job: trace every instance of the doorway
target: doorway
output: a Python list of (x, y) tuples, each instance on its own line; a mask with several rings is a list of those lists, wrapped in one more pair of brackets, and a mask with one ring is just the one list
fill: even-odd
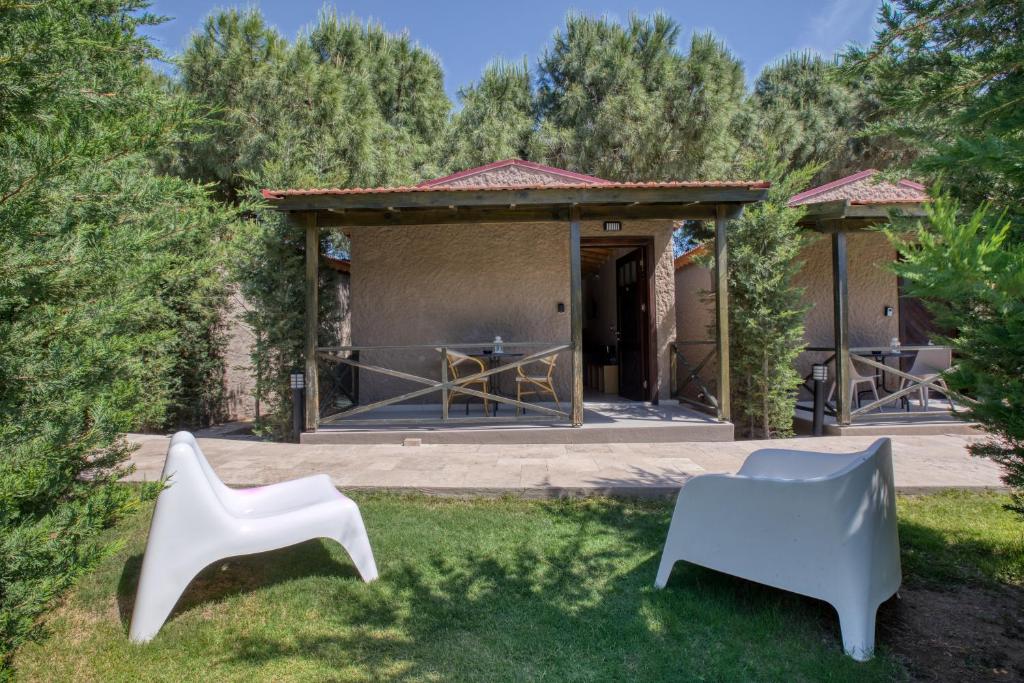
[(655, 359), (652, 349), (654, 337), (650, 307), (653, 269), (649, 266), (652, 244), (643, 238), (595, 237), (585, 238), (581, 245), (583, 276), (584, 323), (583, 332), (585, 387), (593, 400), (612, 400), (618, 398), (639, 401), (657, 401), (652, 390)]

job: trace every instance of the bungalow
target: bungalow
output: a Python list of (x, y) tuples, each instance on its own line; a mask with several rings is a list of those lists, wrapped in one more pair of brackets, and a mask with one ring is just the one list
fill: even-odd
[[(675, 370), (676, 302), (672, 247), (673, 220), (707, 220), (715, 223), (717, 264), (727, 259), (727, 227), (747, 203), (762, 200), (769, 185), (753, 181), (617, 182), (519, 160), (505, 160), (408, 187), (264, 190), (264, 198), (306, 230), (306, 441), (367, 441), (367, 433), (449, 435), (467, 421), (493, 428), (506, 422), (548, 423), (544, 432), (503, 432), (503, 440), (543, 438), (561, 442), (585, 439), (656, 440), (651, 434), (639, 435), (634, 429), (656, 426), (694, 426), (691, 438), (730, 438), (727, 362), (716, 379), (723, 395), (714, 402), (716, 422), (668, 400)], [(317, 310), (320, 232), (343, 229), (351, 241), (351, 344), (322, 346)], [(320, 398), (337, 394), (324, 385), (339, 363), (358, 371), (358, 401), (339, 406)], [(717, 321), (728, 320), (728, 296), (721, 289), (713, 304)], [(728, 353), (728, 330), (719, 323), (714, 347), (720, 355)], [(598, 435), (596, 428), (630, 427)], [(665, 439), (687, 438), (677, 431), (663, 434)]]
[[(804, 289), (806, 350), (797, 361), (798, 372), (809, 379), (813, 363), (828, 363), (839, 394), (835, 405), (828, 407), (834, 418), (833, 433), (849, 433), (854, 418), (898, 418), (907, 423), (907, 410), (913, 406), (899, 394), (905, 378), (921, 348), (931, 345), (933, 332), (932, 321), (920, 301), (902, 294), (902, 284), (890, 266), (898, 256), (885, 235), (873, 229), (887, 221), (890, 212), (923, 216), (922, 204), (929, 200), (924, 186), (910, 180), (880, 181), (877, 169), (868, 169), (792, 196), (788, 204), (808, 208), (801, 224), (809, 232), (809, 240), (798, 258), (803, 263), (794, 283)], [(701, 245), (675, 259), (677, 329), (680, 354), (685, 356), (688, 344), (708, 344), (709, 307), (701, 293), (713, 290), (711, 273), (700, 258), (707, 248)], [(887, 388), (892, 399), (887, 406), (860, 405), (845, 376), (858, 366), (863, 371), (874, 373), (878, 391), (884, 400)], [(950, 423), (928, 416), (932, 425), (948, 431)], [(712, 380), (706, 365), (697, 376), (706, 383)], [(901, 352), (890, 352), (893, 340), (900, 341)], [(810, 400), (808, 380), (802, 398)], [(684, 358), (681, 362), (690, 367), (694, 360)]]

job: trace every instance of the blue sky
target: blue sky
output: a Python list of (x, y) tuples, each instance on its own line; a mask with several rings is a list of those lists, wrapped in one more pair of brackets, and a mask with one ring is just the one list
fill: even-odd
[[(731, 0), (647, 3), (606, 0), (602, 2), (541, 0), (451, 2), (443, 0), (364, 0), (333, 4), (340, 14), (381, 21), (390, 32), (406, 31), (417, 42), (439, 57), (444, 67), (446, 91), (454, 99), (458, 88), (477, 79), (486, 64), (496, 57), (518, 60), (528, 56), (531, 68), (569, 11), (626, 19), (632, 11), (642, 15), (661, 10), (680, 22), (685, 32), (711, 30), (743, 61), (749, 81), (766, 65), (792, 50), (811, 49), (828, 56), (850, 42), (867, 42), (872, 36), (879, 0)], [(200, 28), (205, 17), (218, 7), (259, 7), (266, 19), (290, 40), (315, 20), (324, 0), (255, 1), (155, 0), (150, 11), (173, 18), (162, 26), (146, 29), (161, 49), (170, 54), (178, 53), (187, 43), (189, 35)]]

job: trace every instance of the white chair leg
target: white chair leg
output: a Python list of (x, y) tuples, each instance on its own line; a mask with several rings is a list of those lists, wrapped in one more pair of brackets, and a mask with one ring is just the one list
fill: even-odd
[(858, 661), (868, 661), (874, 654), (875, 626), (877, 606), (872, 608), (862, 605), (854, 608), (847, 606), (836, 608), (839, 616), (841, 633), (844, 650), (849, 656)]
[(352, 502), (352, 511), (347, 514), (342, 527), (342, 531), (334, 537), (347, 552), (365, 583), (378, 579), (378, 572), (372, 550), (366, 530), (357, 507)]
[(152, 563), (148, 565), (144, 562), (139, 581), (130, 627), (129, 637), (131, 642), (144, 643), (152, 640), (166, 621), (175, 605), (190, 583), (207, 565), (196, 563), (191, 568), (188, 564), (180, 563), (175, 566), (164, 564)]
[[(875, 399), (875, 402), (880, 402), (880, 397), (875, 383), (873, 379), (870, 383), (871, 390)], [(877, 408), (879, 412), (883, 412), (881, 404)]]
[(667, 584), (669, 578), (673, 568), (677, 560), (667, 552), (663, 551), (654, 586), (659, 589), (664, 588)]

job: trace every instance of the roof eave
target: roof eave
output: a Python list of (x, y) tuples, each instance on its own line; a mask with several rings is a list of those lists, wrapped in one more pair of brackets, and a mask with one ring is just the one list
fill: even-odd
[(728, 203), (744, 204), (760, 201), (766, 197), (768, 189), (765, 184), (752, 184), (744, 186), (709, 187), (609, 187), (565, 188), (557, 186), (525, 189), (408, 191), (342, 194), (313, 194), (279, 195), (264, 189), (263, 195), (273, 208), (285, 211), (349, 210), (380, 210), (453, 207), (563, 206), (576, 204), (697, 203), (707, 204)]

